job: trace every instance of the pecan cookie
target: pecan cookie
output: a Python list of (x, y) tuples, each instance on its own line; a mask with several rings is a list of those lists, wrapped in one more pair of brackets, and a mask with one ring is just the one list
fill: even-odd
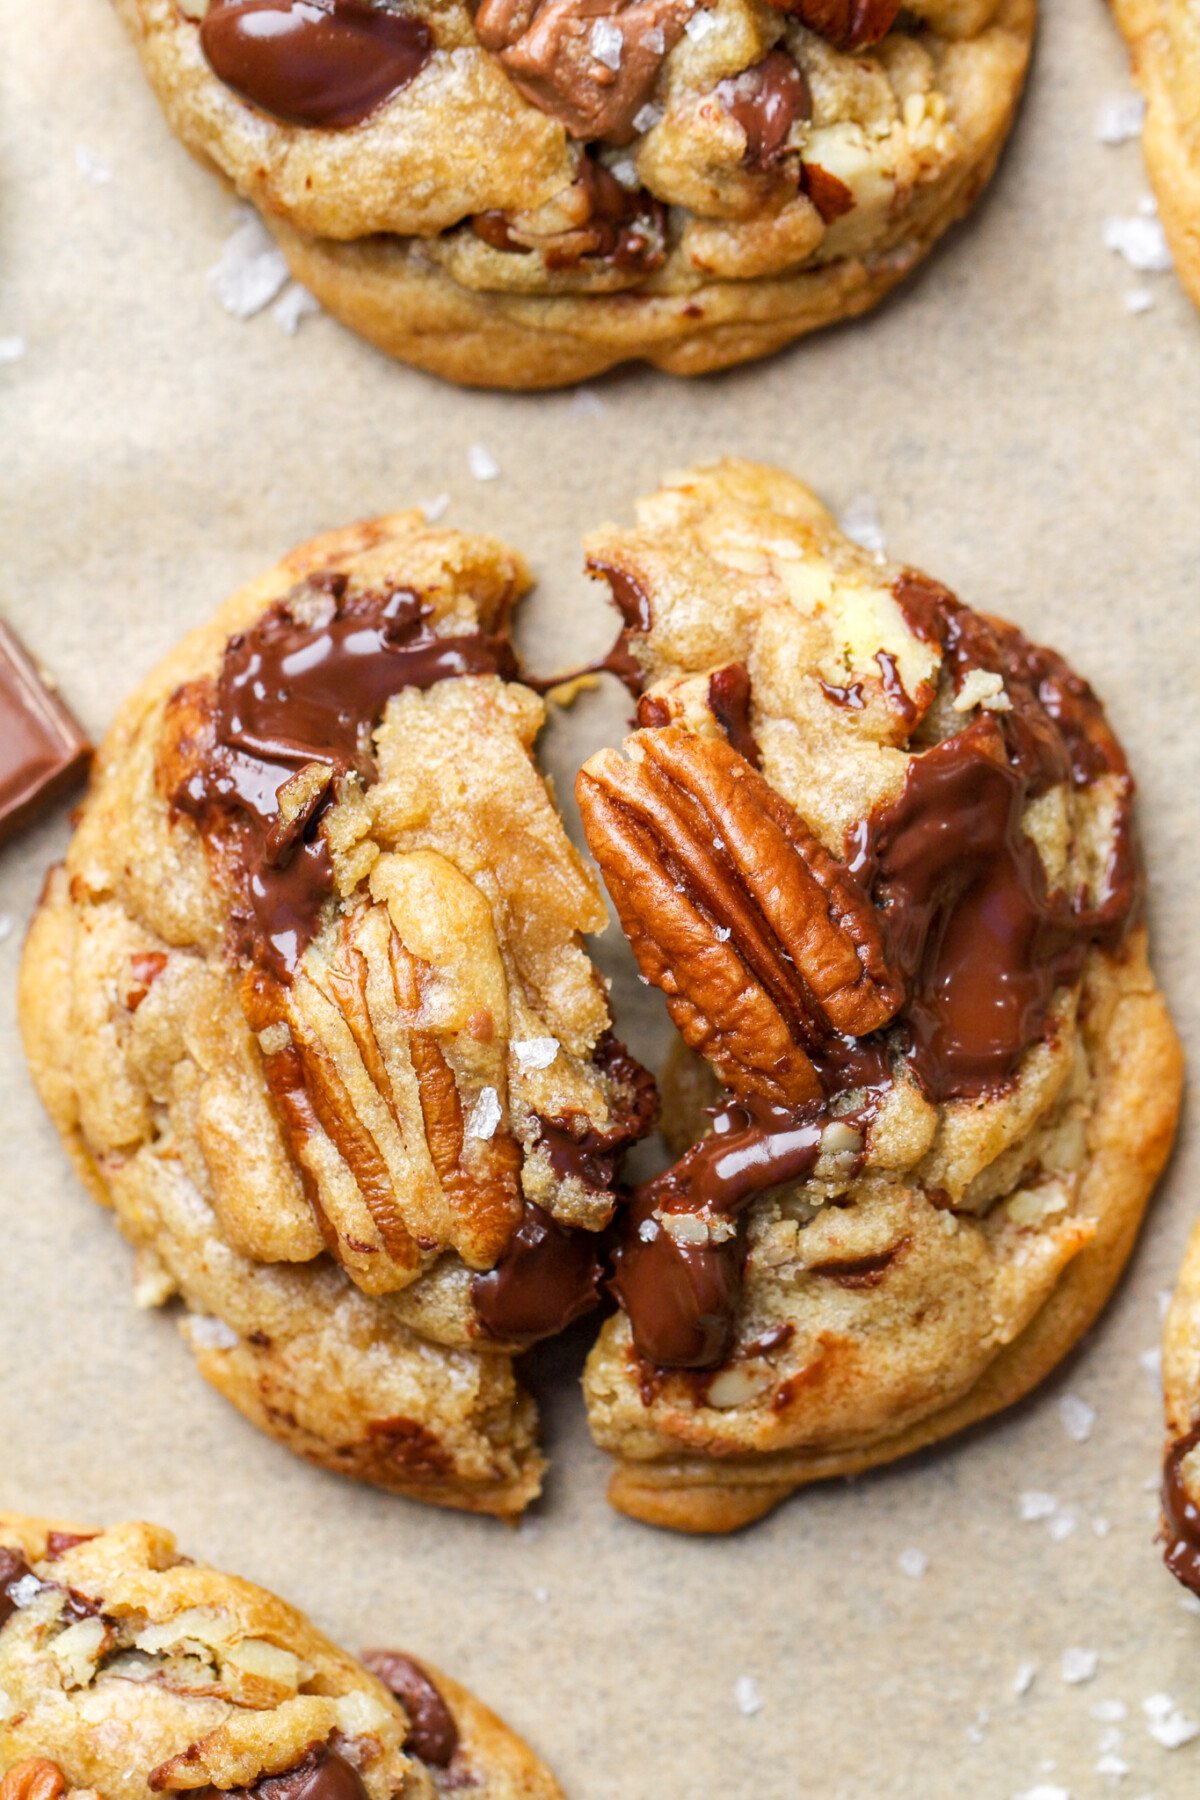
[(812, 328), (865, 311), (902, 278), (979, 193), (997, 160), (1019, 97), (1033, 32), (1034, 0), (776, 0), (458, 0), (437, 7), (394, 0), (116, 0), (174, 131), (259, 208), (297, 275), (331, 312), (393, 355), (464, 383), (528, 389), (574, 381), (631, 358), (690, 375), (766, 354)]
[(538, 1492), (534, 1405), (514, 1378), (513, 1355), (596, 1304), (619, 1154), (654, 1121), (654, 1084), (612, 1038), (605, 991), (580, 942), (607, 917), (596, 881), (571, 846), (529, 751), (543, 719), (543, 701), (517, 679), (506, 623), (528, 580), (522, 561), (494, 540), (432, 529), (412, 512), (322, 536), (237, 596), (166, 659), (123, 707), (100, 752), (65, 864), (51, 874), (22, 959), (19, 1014), (34, 1080), (82, 1176), (137, 1248), (137, 1298), (149, 1306), (180, 1296), (191, 1313), (183, 1329), (205, 1376), (259, 1426), (317, 1463), (438, 1504), (513, 1516)]
[(1200, 1594), (1200, 1319), (1200, 1227), (1196, 1227), (1189, 1241), (1165, 1320), (1162, 1355), (1164, 1405), (1167, 1440), (1162, 1485), (1162, 1538), (1167, 1568), (1185, 1585)]
[(1181, 1085), (1180, 1049), (1147, 962), (1128, 766), (1094, 693), (1054, 652), (1030, 644), (1015, 627), (971, 611), (931, 579), (852, 545), (806, 487), (770, 469), (734, 462), (682, 475), (640, 506), (635, 529), (606, 528), (589, 540), (589, 566), (612, 584), (645, 685), (634, 735), (586, 763), (577, 786), (586, 832), (644, 976), (662, 990), (682, 1037), (713, 1073), (706, 1121), (695, 1102), (705, 1086), (690, 1069), (667, 1113), (691, 1110), (696, 1141), (665, 1174), (641, 1184), (618, 1217), (614, 1285), (622, 1310), (604, 1325), (586, 1371), (593, 1435), (620, 1460), (609, 1493), (624, 1512), (694, 1532), (728, 1530), (761, 1515), (806, 1481), (865, 1468), (918, 1448), (1010, 1404), (1042, 1378), (1097, 1316), (1125, 1260), (1174, 1133)]
[(1134, 74), (1147, 102), (1142, 148), (1180, 280), (1196, 303), (1200, 305), (1200, 15), (1195, 0), (1114, 0), (1115, 16), (1130, 48)]
[(147, 1794), (190, 1795), (206, 1800), (228, 1793), (242, 1800), (424, 1800), (466, 1788), (484, 1800), (561, 1800), (561, 1788), (525, 1744), (473, 1696), (436, 1670), (398, 1652), (366, 1653), (368, 1668), (331, 1643), (298, 1611), (256, 1585), (178, 1556), (172, 1535), (147, 1523), (130, 1523), (102, 1531), (0, 1512), (0, 1800), (143, 1800)]

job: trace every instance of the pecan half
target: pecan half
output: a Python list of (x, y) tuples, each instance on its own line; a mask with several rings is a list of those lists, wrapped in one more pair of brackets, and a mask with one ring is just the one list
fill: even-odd
[(900, 0), (771, 0), (781, 10), (789, 13), (841, 51), (857, 51), (878, 42), (890, 31), (901, 9)]
[(670, 726), (633, 734), (628, 762), (609, 749), (592, 758), (580, 773), (576, 789), (586, 832), (644, 976), (666, 994), (669, 1009), (686, 1042), (706, 1056), (733, 1091), (793, 1103), (818, 1098), (823, 1090), (810, 1056), (834, 1033), (862, 1036), (887, 1024), (902, 1001), (902, 986), (888, 966), (879, 922), (863, 891), (759, 772), (726, 742)]
[(0, 1800), (57, 1800), (66, 1792), (66, 1783), (59, 1767), (48, 1759), (34, 1758), (15, 1764), (0, 1780)]

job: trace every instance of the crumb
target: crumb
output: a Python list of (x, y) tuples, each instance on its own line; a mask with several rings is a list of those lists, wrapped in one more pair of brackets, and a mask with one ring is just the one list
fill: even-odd
[(1049, 1521), (1048, 1531), (1053, 1542), (1061, 1542), (1074, 1533), (1077, 1528), (1078, 1521), (1074, 1513), (1069, 1510), (1065, 1509), (1057, 1514)]
[(1200, 1725), (1186, 1718), (1180, 1709), (1176, 1707), (1170, 1696), (1164, 1693), (1157, 1693), (1146, 1698), (1143, 1703), (1143, 1710), (1147, 1716), (1149, 1734), (1163, 1747), (1173, 1749), (1181, 1747), (1200, 1735)]
[(1018, 1666), (1013, 1680), (1012, 1689), (1015, 1696), (1019, 1698), (1028, 1693), (1035, 1679), (1037, 1671), (1037, 1665), (1031, 1661), (1022, 1661)]
[(1144, 287), (1139, 287), (1128, 290), (1125, 296), (1125, 307), (1132, 315), (1140, 315), (1151, 309), (1154, 303), (1152, 292)]

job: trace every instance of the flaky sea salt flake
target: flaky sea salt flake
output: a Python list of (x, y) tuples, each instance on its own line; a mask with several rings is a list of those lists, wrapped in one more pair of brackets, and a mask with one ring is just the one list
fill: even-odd
[(26, 340), (18, 335), (0, 336), (0, 365), (13, 364), (23, 359), (27, 352)]
[(1054, 1495), (1042, 1490), (1024, 1490), (1018, 1496), (1018, 1511), (1020, 1519), (1024, 1522), (1036, 1522), (1052, 1517), (1058, 1510), (1058, 1500)]
[(1118, 145), (1137, 137), (1142, 132), (1145, 116), (1145, 102), (1141, 95), (1133, 91), (1106, 98), (1099, 107), (1096, 123), (1096, 136), (1100, 142), (1109, 145)]
[(513, 1040), (512, 1049), (522, 1067), (537, 1070), (547, 1068), (555, 1059), (560, 1048), (559, 1041), (551, 1035), (523, 1040)]
[(753, 1717), (762, 1710), (764, 1703), (759, 1684), (753, 1676), (741, 1675), (734, 1682), (734, 1699), (740, 1713), (747, 1718)]
[(289, 278), (286, 261), (253, 208), (241, 203), (236, 210), (234, 228), (225, 245), (218, 263), (209, 271), (209, 283), (222, 307), (234, 318), (246, 320), (258, 314), (276, 298)]
[(74, 153), (77, 171), (86, 180), (94, 185), (101, 186), (110, 183), (112, 179), (112, 171), (109, 165), (98, 155), (82, 144), (76, 144)]
[(624, 34), (620, 27), (605, 18), (599, 18), (593, 23), (589, 39), (589, 47), (593, 58), (612, 71), (619, 71), (624, 45)]
[(419, 502), (419, 507), (427, 524), (433, 524), (439, 521), (445, 514), (451, 502), (451, 497), (449, 493), (443, 492)]
[(1200, 1735), (1200, 1725), (1186, 1717), (1168, 1694), (1160, 1692), (1147, 1697), (1143, 1702), (1143, 1710), (1146, 1715), (1148, 1731), (1157, 1743), (1168, 1749), (1177, 1749), (1190, 1742)]
[(295, 337), (304, 318), (318, 314), (322, 310), (319, 303), (311, 293), (298, 283), (290, 281), (272, 308), (272, 318), (286, 335)]
[(188, 1334), (194, 1347), (205, 1350), (225, 1350), (234, 1348), (240, 1341), (237, 1332), (223, 1320), (214, 1316), (200, 1314), (193, 1317), (188, 1323)]
[(467, 456), (469, 470), (474, 479), (481, 482), (496, 480), (500, 474), (500, 467), (490, 450), (481, 442), (475, 442), (468, 447)]
[(1059, 1400), (1059, 1412), (1062, 1423), (1069, 1437), (1081, 1444), (1089, 1440), (1096, 1418), (1095, 1409), (1078, 1395), (1066, 1394)]
[(471, 1139), (491, 1140), (502, 1118), (502, 1109), (496, 1089), (486, 1085), (480, 1091), (469, 1115), (466, 1125), (466, 1135)]
[(898, 1558), (898, 1565), (903, 1573), (913, 1579), (921, 1578), (926, 1572), (929, 1562), (928, 1555), (918, 1548), (909, 1546), (901, 1551)]
[(1019, 1663), (1013, 1679), (1012, 1688), (1013, 1694), (1020, 1699), (1029, 1692), (1035, 1679), (1037, 1671), (1037, 1665), (1032, 1661), (1026, 1660)]
[(1096, 1674), (1099, 1660), (1097, 1652), (1088, 1648), (1073, 1646), (1063, 1652), (1060, 1669), (1062, 1681), (1070, 1685), (1081, 1684), (1091, 1680)]
[(1106, 247), (1123, 257), (1129, 266), (1140, 272), (1166, 272), (1172, 268), (1172, 259), (1160, 221), (1156, 217), (1139, 214), (1131, 217), (1110, 216), (1104, 223), (1103, 234)]
[(862, 548), (875, 553), (883, 553), (887, 547), (879, 513), (875, 501), (870, 495), (863, 493), (853, 496), (840, 515), (838, 522), (843, 533)]
[(1125, 305), (1128, 312), (1133, 315), (1140, 315), (1150, 310), (1154, 303), (1154, 297), (1150, 290), (1144, 287), (1136, 287), (1128, 290), (1125, 295)]

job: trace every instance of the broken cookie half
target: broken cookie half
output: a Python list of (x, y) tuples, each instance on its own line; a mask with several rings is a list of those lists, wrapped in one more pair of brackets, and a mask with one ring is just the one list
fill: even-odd
[(212, 1800), (226, 1793), (240, 1800), (435, 1800), (436, 1795), (468, 1789), (481, 1800), (562, 1800), (559, 1784), (515, 1733), (455, 1681), (400, 1652), (367, 1652), (359, 1662), (324, 1638), (295, 1608), (255, 1585), (179, 1556), (172, 1535), (153, 1524), (130, 1523), (104, 1530), (0, 1512), (0, 1800), (142, 1800), (147, 1793)]
[(762, 1515), (802, 1483), (893, 1459), (1009, 1405), (1042, 1378), (1097, 1316), (1121, 1269), (1174, 1134), (1182, 1078), (1179, 1046), (1147, 963), (1128, 766), (1095, 695), (1057, 654), (1029, 643), (1015, 627), (970, 611), (934, 581), (852, 544), (806, 487), (769, 468), (730, 462), (682, 475), (640, 506), (634, 529), (605, 528), (589, 540), (589, 567), (608, 579), (626, 621), (625, 652), (644, 677), (637, 729), (623, 747), (592, 756), (577, 782), (585, 829), (645, 978), (660, 988), (693, 1061), (676, 1069), (666, 1115), (683, 1153), (667, 1172), (636, 1187), (617, 1224), (613, 1287), (620, 1302), (591, 1355), (584, 1384), (593, 1434), (619, 1460), (610, 1495), (623, 1512), (688, 1531), (725, 1531)]
[(598, 884), (570, 845), (530, 750), (543, 718), (542, 700), (519, 680), (506, 631), (511, 609), (529, 582), (522, 562), (494, 540), (432, 529), (414, 512), (320, 537), (236, 597), (171, 655), (123, 707), (101, 751), (67, 860), (50, 878), (22, 959), (20, 1017), (34, 1080), (82, 1175), (138, 1249), (137, 1298), (147, 1306), (180, 1296), (190, 1312), (183, 1329), (205, 1376), (261, 1428), (321, 1465), (439, 1504), (513, 1517), (539, 1491), (534, 1405), (514, 1377), (513, 1356), (598, 1303), (619, 1156), (654, 1121), (655, 1086), (614, 1039), (604, 989), (580, 942), (606, 920)]

